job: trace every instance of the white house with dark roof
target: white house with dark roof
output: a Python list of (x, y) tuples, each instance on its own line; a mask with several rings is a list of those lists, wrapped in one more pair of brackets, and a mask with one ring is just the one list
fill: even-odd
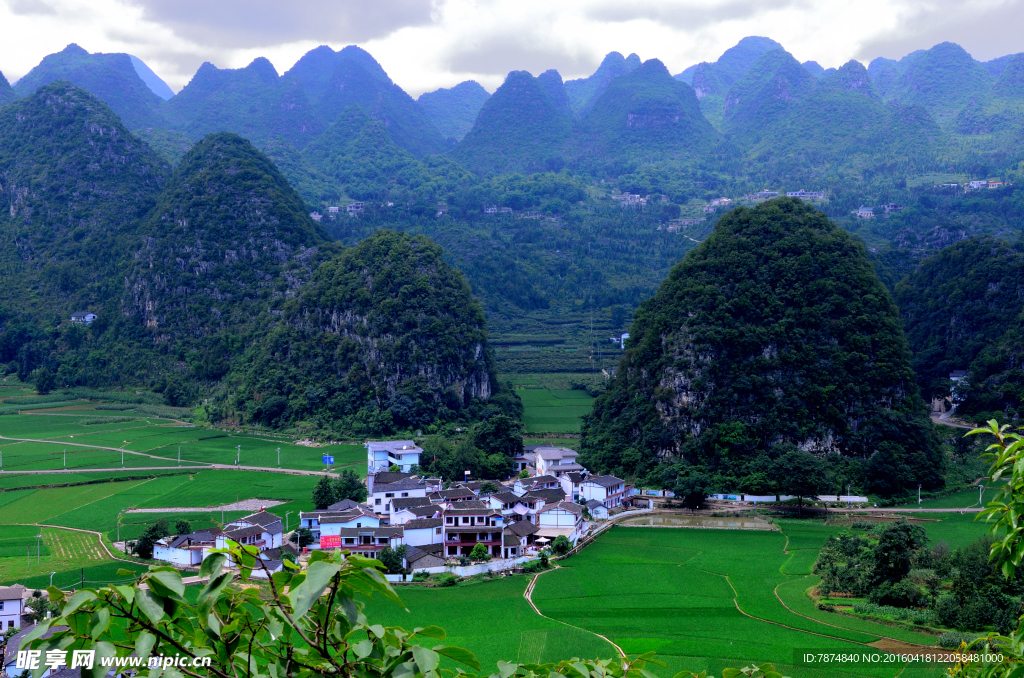
[(400, 441), (369, 441), (365, 444), (368, 457), (368, 477), (383, 471), (388, 471), (391, 466), (398, 466), (402, 472), (409, 473), (413, 466), (419, 466), (422, 450), (411, 440), (404, 440)]
[(340, 536), (344, 530), (371, 528), (377, 528), (381, 526), (381, 518), (375, 514), (352, 510), (347, 512), (325, 515), (321, 515), (319, 519), (319, 532), (314, 534), (315, 542), (309, 547), (323, 549), (332, 549), (342, 547)]
[(445, 555), (449, 557), (468, 556), (477, 544), (483, 544), (492, 557), (501, 557), (503, 545), (502, 532), (504, 525), (504, 519), (501, 513), (482, 502), (458, 502), (443, 512)]
[(587, 509), (593, 519), (598, 520), (603, 520), (608, 519), (609, 515), (607, 507), (601, 502), (595, 499), (586, 502)]
[(244, 545), (252, 545), (262, 550), (281, 547), (284, 529), (282, 519), (274, 514), (262, 510), (226, 524), (222, 534), (216, 536), (216, 548), (227, 548), (227, 540), (231, 540)]
[(537, 539), (544, 538), (552, 541), (559, 536), (566, 536), (574, 545), (583, 531), (583, 508), (578, 504), (567, 501), (546, 505), (537, 512), (537, 530), (536, 535)]
[(560, 486), (567, 498), (573, 501), (578, 501), (580, 494), (580, 485), (588, 476), (583, 472), (568, 472), (559, 477)]
[(368, 501), (375, 514), (391, 514), (391, 500), (397, 498), (426, 498), (428, 490), (426, 482), (417, 476), (411, 477), (385, 484), (375, 483)]
[(406, 522), (401, 526), (404, 530), (404, 543), (408, 545), (423, 546), (434, 544), (442, 544), (444, 540), (443, 520), (440, 516), (435, 518), (422, 518)]
[(319, 542), (321, 531), (321, 521), (326, 518), (342, 518), (341, 523), (351, 523), (355, 525), (358, 521), (363, 520), (368, 524), (375, 520), (378, 525), (380, 519), (368, 506), (349, 500), (345, 500), (330, 506), (326, 509), (299, 513), (299, 527), (308, 529), (313, 533), (314, 542)]
[(424, 506), (411, 506), (397, 509), (392, 513), (389, 521), (391, 525), (403, 525), (411, 521), (427, 518), (439, 517), (446, 506), (431, 503)]
[(534, 546), (534, 536), (537, 532), (539, 528), (529, 521), (523, 520), (519, 520), (506, 526), (503, 531), (503, 556), (506, 558), (514, 558), (524, 555), (526, 551)]
[(569, 472), (580, 472), (585, 471), (584, 467), (577, 462), (578, 452), (565, 447), (541, 446), (534, 449), (535, 458), (535, 466), (537, 474), (543, 476), (548, 475), (556, 477)]
[(90, 312), (76, 312), (71, 314), (71, 323), (84, 324), (88, 325), (97, 319), (97, 315)]
[(603, 476), (595, 476), (588, 478), (580, 484), (580, 494), (586, 501), (595, 500), (599, 501), (606, 507), (610, 509), (621, 505), (625, 497), (625, 481), (614, 476), (607, 475)]
[(20, 619), (24, 609), (24, 599), (26, 591), (26, 587), (16, 584), (9, 587), (5, 586), (0, 588), (0, 632), (5, 632), (9, 629), (14, 628), (21, 628), (21, 623)]

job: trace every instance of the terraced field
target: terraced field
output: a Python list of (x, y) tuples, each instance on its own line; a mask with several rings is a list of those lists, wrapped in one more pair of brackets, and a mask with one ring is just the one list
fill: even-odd
[(582, 417), (591, 411), (594, 399), (582, 390), (554, 390), (543, 388), (520, 388), (515, 391), (521, 398), (524, 408), (523, 422), (525, 433), (579, 433)]
[(0, 416), (0, 451), (2, 471), (63, 469), (138, 468), (180, 465), (187, 467), (206, 463), (233, 464), (240, 458), (240, 465), (310, 470), (323, 469), (322, 458), (324, 454), (335, 456), (335, 468), (347, 466), (365, 474), (365, 449), (359, 445), (334, 445), (315, 448), (296, 444), (282, 438), (254, 435), (240, 435), (225, 431), (187, 426), (171, 420), (102, 411), (63, 411), (40, 410), (34, 413)]

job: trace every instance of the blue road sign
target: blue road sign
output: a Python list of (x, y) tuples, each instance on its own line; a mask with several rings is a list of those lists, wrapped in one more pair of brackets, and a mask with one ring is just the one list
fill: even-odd
[(323, 456), (323, 464), (328, 465), (333, 465), (334, 463), (334, 456), (324, 455)]

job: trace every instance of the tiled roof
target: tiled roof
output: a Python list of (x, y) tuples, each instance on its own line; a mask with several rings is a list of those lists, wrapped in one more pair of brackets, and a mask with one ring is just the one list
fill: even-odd
[(278, 516), (269, 512), (261, 511), (242, 518), (241, 520), (254, 524), (266, 527), (275, 523), (279, 523), (283, 520)]
[(374, 484), (387, 484), (414, 477), (416, 474), (395, 472), (381, 472), (374, 475)]
[(329, 506), (328, 506), (326, 510), (331, 511), (342, 511), (360, 508), (365, 508), (368, 510), (373, 510), (368, 507), (350, 499), (344, 499)]
[(601, 501), (594, 499), (586, 502), (587, 509), (593, 510), (593, 509), (604, 505)]
[(562, 509), (577, 514), (582, 514), (582, 507), (578, 504), (567, 501), (563, 501), (555, 504), (549, 504), (543, 507), (538, 513), (543, 513), (557, 509)]
[(505, 528), (505, 531), (510, 531), (519, 536), (527, 536), (536, 533), (538, 529), (536, 525), (526, 520), (521, 520), (513, 523)]
[(591, 477), (584, 482), (593, 483), (606, 488), (615, 486), (619, 484), (624, 484), (623, 480), (611, 475)]
[(543, 499), (547, 504), (563, 501), (566, 496), (563, 490), (559, 489), (540, 489), (536, 490), (532, 490), (524, 496), (534, 499)]
[(527, 482), (532, 483), (533, 487), (539, 484), (544, 484), (557, 482), (558, 479), (554, 476), (550, 475), (545, 475), (543, 476), (539, 476), (527, 479)]
[(340, 528), (339, 535), (343, 537), (357, 537), (368, 533), (375, 537), (381, 537), (402, 536), (404, 533), (404, 526), (393, 526), (395, 527), (357, 528)]
[(0, 600), (19, 600), (23, 598), (26, 587), (19, 584), (16, 584), (9, 587), (0, 587)]
[(407, 478), (399, 481), (388, 483), (382, 483), (375, 481), (373, 491), (374, 496), (380, 493), (414, 490), (426, 490), (426, 484), (420, 479)]
[(565, 474), (574, 484), (578, 484), (584, 480), (585, 478), (584, 474), (577, 472), (569, 472)]
[(404, 508), (430, 505), (430, 500), (426, 497), (408, 497), (406, 498), (393, 498), (391, 502), (392, 507), (396, 510)]
[(517, 535), (505, 532), (507, 533), (503, 533), (503, 546), (521, 546), (521, 538)]
[(432, 516), (442, 510), (439, 506), (433, 504), (429, 504), (424, 506), (420, 506), (408, 507), (400, 510), (405, 511), (417, 516), (422, 517)]
[(236, 541), (246, 537), (260, 535), (264, 533), (264, 528), (257, 526), (251, 527), (236, 527), (230, 528), (224, 531), (224, 536), (229, 539)]
[(322, 524), (331, 524), (346, 523), (365, 518), (375, 520), (379, 520), (378, 516), (359, 513), (352, 513), (350, 514), (344, 514), (321, 517), (319, 521)]
[(438, 518), (424, 518), (410, 521), (401, 526), (408, 530), (425, 529), (441, 527), (443, 523), (442, 519)]

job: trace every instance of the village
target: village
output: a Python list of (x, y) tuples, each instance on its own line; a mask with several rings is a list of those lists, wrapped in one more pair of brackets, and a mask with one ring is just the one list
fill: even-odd
[[(153, 558), (186, 568), (198, 567), (213, 549), (226, 548), (229, 540), (258, 549), (261, 561), (254, 575), (265, 577), (282, 570), (285, 554), (337, 548), (375, 559), (386, 549), (401, 556), (404, 573), (441, 573), (472, 564), (492, 572), (514, 568), (547, 553), (570, 550), (597, 524), (631, 507), (649, 510), (652, 500), (638, 495), (634, 486), (612, 475), (593, 475), (577, 462), (578, 452), (564, 447), (529, 445), (514, 460), (517, 476), (503, 484), (485, 480), (428, 478), (418, 473), (422, 449), (411, 440), (367, 442), (367, 498), (364, 504), (346, 498), (323, 509), (300, 513), (293, 532), (281, 517), (263, 509), (219, 527), (161, 538), (154, 545)], [(313, 541), (298, 547), (297, 534), (304, 533)], [(397, 580), (405, 580), (405, 574), (390, 575)]]

